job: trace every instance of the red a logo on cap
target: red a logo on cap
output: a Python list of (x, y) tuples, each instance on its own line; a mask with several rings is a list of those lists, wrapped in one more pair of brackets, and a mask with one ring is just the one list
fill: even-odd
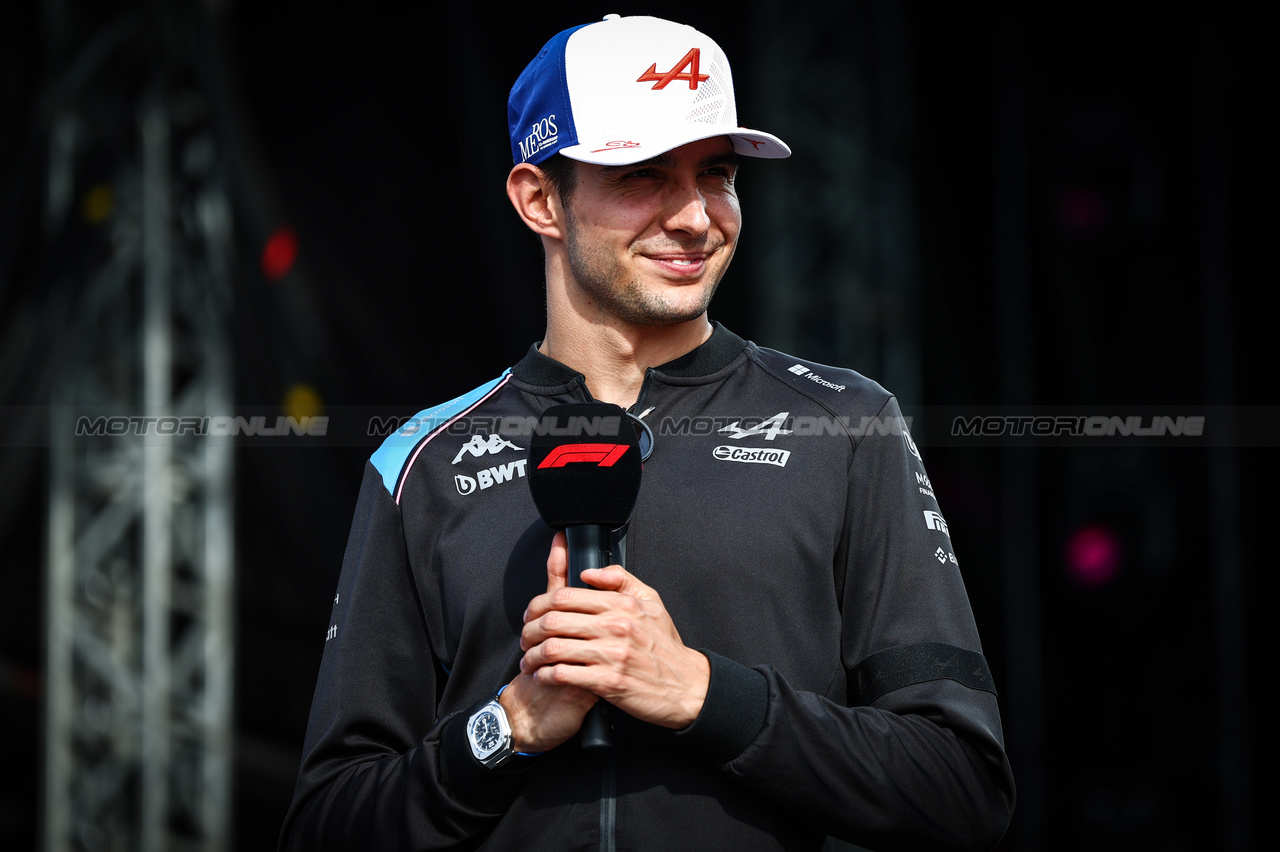
[(667, 72), (660, 74), (656, 72), (656, 63), (652, 64), (648, 70), (638, 78), (636, 82), (643, 82), (656, 81), (652, 89), (657, 90), (665, 88), (667, 84), (675, 80), (687, 81), (691, 90), (698, 88), (698, 83), (709, 79), (709, 75), (699, 73), (699, 66), (700, 48), (693, 48)]

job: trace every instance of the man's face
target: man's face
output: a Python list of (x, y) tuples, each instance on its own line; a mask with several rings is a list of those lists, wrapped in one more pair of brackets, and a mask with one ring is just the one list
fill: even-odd
[(734, 252), (741, 225), (741, 214), (734, 184), (737, 164), (730, 141), (720, 137), (691, 143), (644, 162), (628, 166), (606, 167), (577, 162), (577, 183), (565, 208), (565, 241), (570, 271), (580, 291), (605, 315), (632, 325), (673, 325), (703, 316)]

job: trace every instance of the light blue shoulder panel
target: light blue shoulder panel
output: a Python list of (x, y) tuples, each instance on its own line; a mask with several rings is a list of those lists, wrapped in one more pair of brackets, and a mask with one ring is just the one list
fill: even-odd
[(509, 369), (497, 378), (471, 391), (445, 403), (419, 412), (407, 421), (395, 432), (386, 438), (382, 444), (369, 459), (381, 475), (387, 491), (394, 496), (397, 483), (403, 469), (417, 446), (434, 432), (477, 403), (494, 390), (510, 374)]

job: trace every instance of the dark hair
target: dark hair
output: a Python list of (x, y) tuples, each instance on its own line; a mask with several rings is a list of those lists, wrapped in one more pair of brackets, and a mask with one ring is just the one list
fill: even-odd
[(537, 166), (552, 189), (558, 192), (562, 204), (567, 207), (570, 199), (576, 187), (576, 161), (557, 153), (548, 158)]

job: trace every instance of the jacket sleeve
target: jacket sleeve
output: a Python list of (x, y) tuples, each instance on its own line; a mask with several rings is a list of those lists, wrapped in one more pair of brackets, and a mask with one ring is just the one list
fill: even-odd
[[(701, 746), (729, 774), (755, 790), (816, 817), (834, 835), (877, 850), (910, 849), (991, 848), (1002, 838), (1012, 814), (1015, 786), (1004, 749), (997, 704), (950, 539), (914, 443), (900, 430), (895, 434), (868, 433), (856, 445), (850, 470), (842, 571), (837, 571), (847, 696), (844, 700), (795, 689), (771, 666), (748, 667), (710, 653), (712, 679), (701, 715), (682, 735)], [(903, 421), (892, 398), (881, 411), (881, 422)]]
[(281, 850), (402, 849), (470, 848), (478, 844), (515, 799), (527, 778), (532, 760), (514, 759), (499, 769), (486, 769), (471, 756), (464, 732), (471, 710), (436, 719), (437, 685), (444, 672), (430, 650), (423, 612), (408, 561), (400, 511), (373, 465), (367, 466), (339, 582), (309, 719), (297, 786), (282, 829)]

